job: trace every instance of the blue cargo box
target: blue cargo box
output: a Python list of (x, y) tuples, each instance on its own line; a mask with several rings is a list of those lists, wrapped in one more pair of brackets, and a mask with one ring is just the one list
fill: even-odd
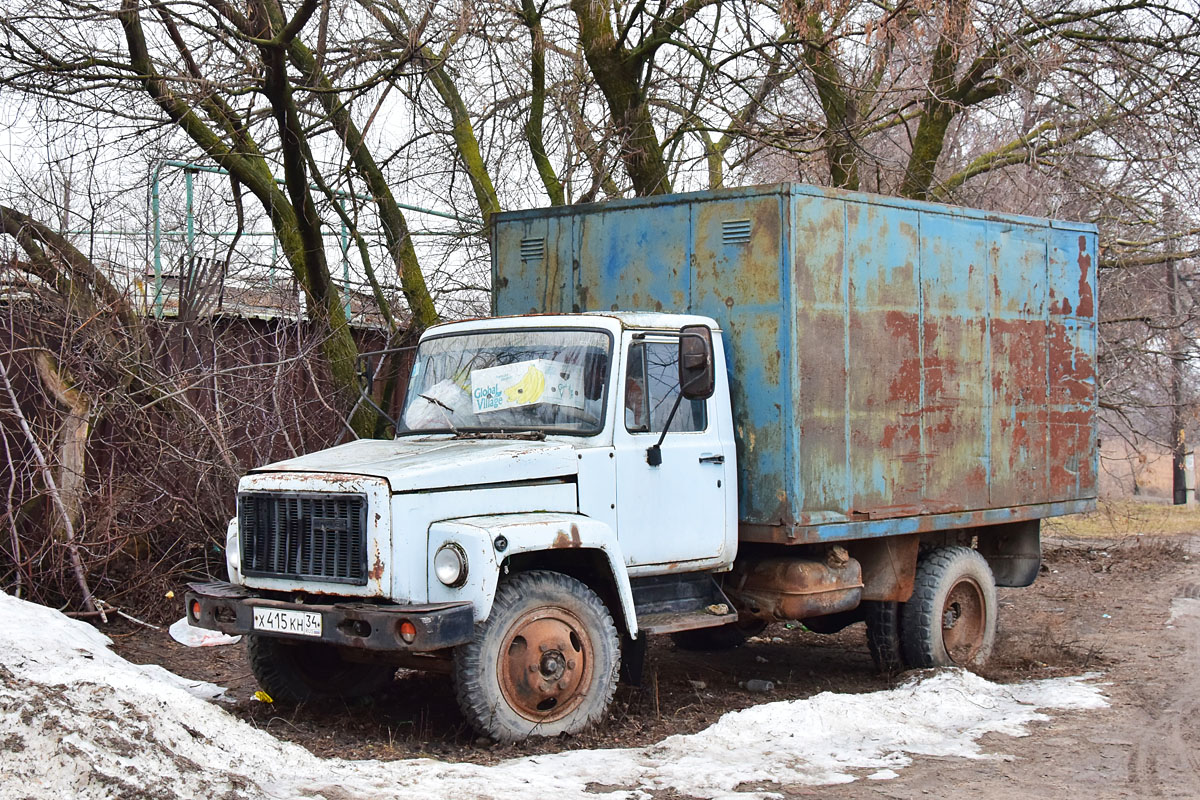
[(797, 184), (781, 184), (498, 214), (492, 231), (495, 314), (620, 310), (683, 312), (712, 316), (725, 330), (740, 471), (739, 508), (742, 540), (799, 543), (952, 529), (1038, 518), (1093, 509), (1097, 495), (1096, 400), (1096, 228), (1091, 225), (1001, 214)]

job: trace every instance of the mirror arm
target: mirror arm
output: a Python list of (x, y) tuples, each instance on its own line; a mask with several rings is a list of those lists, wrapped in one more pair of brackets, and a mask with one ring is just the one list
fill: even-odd
[(661, 445), (664, 440), (666, 435), (670, 428), (678, 408), (683, 398), (683, 394), (681, 390), (677, 395), (676, 400), (669, 414), (658, 442), (647, 449), (646, 454), (646, 458), (647, 464), (653, 467), (658, 466), (662, 463), (661, 450)]

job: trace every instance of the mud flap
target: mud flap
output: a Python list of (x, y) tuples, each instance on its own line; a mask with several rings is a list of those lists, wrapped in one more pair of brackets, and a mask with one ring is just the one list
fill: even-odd
[(1041, 566), (1040, 519), (995, 525), (977, 529), (978, 541), (978, 550), (986, 559), (993, 573), (997, 586), (1016, 588), (1031, 586), (1036, 579)]
[(623, 634), (621, 638), (621, 661), (619, 679), (621, 683), (635, 687), (641, 687), (643, 679), (648, 637), (644, 632), (635, 640), (627, 634)]

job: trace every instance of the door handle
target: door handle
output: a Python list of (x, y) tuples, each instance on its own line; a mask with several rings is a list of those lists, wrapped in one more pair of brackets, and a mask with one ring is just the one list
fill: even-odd
[(700, 463), (723, 464), (725, 460), (723, 454), (708, 454), (700, 456), (699, 461)]

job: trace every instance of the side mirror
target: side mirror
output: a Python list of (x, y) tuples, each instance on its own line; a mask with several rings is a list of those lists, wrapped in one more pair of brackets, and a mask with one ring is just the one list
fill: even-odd
[(712, 333), (706, 325), (688, 325), (681, 328), (679, 344), (679, 381), (681, 396), (689, 400), (701, 400), (709, 398), (715, 391), (715, 374)]

